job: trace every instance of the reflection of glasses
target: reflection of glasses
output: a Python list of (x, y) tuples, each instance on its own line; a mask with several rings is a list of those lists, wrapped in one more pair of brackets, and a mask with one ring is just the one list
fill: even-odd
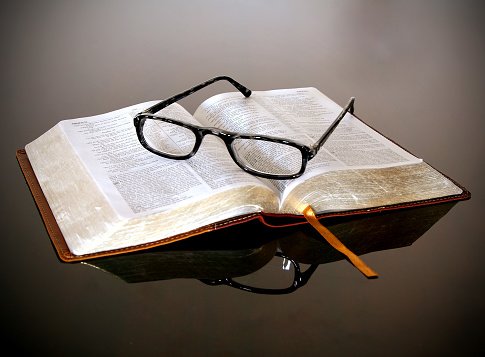
[(318, 266), (318, 264), (311, 265), (305, 272), (301, 272), (299, 263), (287, 257), (280, 252), (276, 252), (274, 256), (278, 259), (273, 259), (270, 263), (254, 273), (243, 277), (220, 279), (216, 280), (200, 279), (200, 281), (208, 285), (227, 285), (242, 290), (253, 293), (274, 295), (291, 293), (306, 284)]
[(347, 112), (353, 113), (353, 108), (355, 98), (351, 98), (337, 118), (330, 126), (316, 143), (310, 146), (303, 145), (290, 140), (268, 136), (236, 133), (210, 127), (202, 127), (185, 123), (177, 120), (155, 115), (154, 114), (169, 105), (219, 80), (227, 80), (232, 84), (246, 97), (251, 96), (251, 91), (226, 75), (214, 78), (177, 95), (160, 102), (135, 116), (134, 121), (138, 138), (143, 147), (156, 154), (169, 159), (184, 160), (193, 156), (199, 148), (205, 135), (215, 135), (223, 140), (232, 158), (240, 168), (253, 175), (265, 178), (276, 179), (290, 179), (300, 177), (305, 170), (308, 161), (314, 157)]

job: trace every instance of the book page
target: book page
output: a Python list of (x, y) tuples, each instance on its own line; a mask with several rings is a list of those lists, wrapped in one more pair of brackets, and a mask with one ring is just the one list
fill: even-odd
[[(93, 117), (62, 121), (59, 125), (71, 143), (75, 151), (107, 198), (121, 217), (128, 218), (144, 216), (157, 212), (170, 210), (181, 205), (186, 205), (225, 190), (248, 185), (264, 186), (259, 180), (241, 171), (228, 155), (223, 143), (207, 138), (195, 156), (188, 160), (176, 160), (163, 158), (148, 151), (142, 147), (137, 138), (133, 120), (134, 115), (153, 104), (153, 102), (127, 108), (110, 113)], [(194, 124), (198, 124), (190, 114), (178, 104), (174, 104), (162, 110), (159, 114)]]
[[(235, 132), (267, 135), (296, 141), (309, 146), (317, 142), (328, 126), (336, 119), (342, 108), (313, 87), (296, 89), (254, 92), (249, 98), (245, 98), (238, 93), (223, 94), (210, 98), (199, 107), (194, 115), (202, 123)], [(314, 158), (310, 160), (302, 177), (292, 180), (264, 180), (279, 196), (282, 202), (289, 192), (304, 181), (322, 173), (341, 170), (380, 168), (419, 163), (423, 162), (399, 147), (372, 129), (350, 114), (347, 114), (325, 144)]]
[(418, 201), (430, 200), (435, 198), (461, 194), (463, 190), (425, 162), (415, 164), (391, 166), (387, 168), (375, 169), (337, 170), (316, 175), (305, 181), (289, 192), (284, 201), (280, 210), (287, 213), (299, 215), (302, 208), (309, 204), (313, 210), (319, 213), (332, 212), (388, 206), (395, 204), (408, 203)]

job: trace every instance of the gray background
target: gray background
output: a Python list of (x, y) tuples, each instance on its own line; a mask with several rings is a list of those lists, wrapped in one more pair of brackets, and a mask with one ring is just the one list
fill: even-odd
[[(483, 38), (484, 11), (480, 1), (250, 1), (2, 1), (0, 6), (1, 74), (0, 107), (2, 111), (1, 149), (3, 172), (1, 176), (1, 269), (2, 297), (0, 312), (3, 346), (31, 353), (55, 355), (274, 355), (278, 353), (316, 355), (451, 355), (483, 352), (484, 284), (483, 173), (484, 136), (483, 113), (485, 42)], [(378, 280), (367, 281), (345, 261), (321, 266), (312, 279), (312, 285), (286, 297), (255, 296), (223, 288), (210, 288), (190, 279), (129, 285), (86, 266), (61, 264), (57, 259), (13, 154), (63, 119), (95, 115), (148, 100), (163, 99), (220, 74), (230, 75), (253, 90), (314, 86), (342, 105), (352, 96), (356, 96), (356, 112), (360, 118), (471, 190), (473, 199), (459, 204), (411, 248), (368, 254), (364, 260), (382, 275)], [(206, 96), (233, 88), (220, 84), (184, 102), (191, 112)]]

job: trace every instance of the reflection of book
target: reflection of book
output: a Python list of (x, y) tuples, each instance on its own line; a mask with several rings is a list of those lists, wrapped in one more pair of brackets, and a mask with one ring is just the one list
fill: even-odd
[(275, 231), (255, 221), (250, 221), (245, 224), (214, 231), (169, 244), (129, 253), (86, 260), (82, 263), (98, 268), (115, 276), (129, 283), (183, 278), (200, 279), (219, 279), (243, 276), (253, 273), (266, 265), (273, 259), (277, 249), (277, 241), (270, 238), (269, 230)]
[[(275, 273), (274, 268), (265, 272), (267, 264), (273, 259), (278, 248), (287, 257), (298, 263), (317, 265), (328, 263), (343, 259), (343, 256), (333, 249), (308, 225), (290, 227), (274, 230), (259, 227), (255, 221), (244, 225), (231, 227), (171, 244), (150, 249), (126, 254), (87, 260), (86, 264), (102, 270), (130, 283), (183, 278), (200, 279), (215, 281), (233, 278), (237, 281), (242, 281), (241, 275), (249, 285), (254, 281), (251, 277), (258, 270), (259, 287), (268, 288), (275, 285), (270, 280), (265, 287), (265, 274), (272, 280), (278, 280), (278, 275), (288, 274), (282, 265)], [(372, 213), (366, 215), (324, 218), (325, 224), (334, 234), (338, 235), (342, 242), (358, 255), (410, 246), (446, 214), (456, 203), (448, 203)], [(287, 289), (291, 283), (282, 287)], [(267, 241), (269, 236), (274, 240)]]
[[(447, 203), (389, 211), (378, 212), (366, 215), (341, 217), (330, 217), (324, 221), (325, 226), (329, 228), (351, 251), (358, 255), (366, 254), (371, 252), (380, 251), (410, 246), (446, 214), (457, 203), (449, 202)], [(344, 259), (342, 255), (327, 245), (310, 227), (303, 226), (278, 240), (281, 250), (289, 257), (301, 263), (310, 264), (323, 264)]]
[[(298, 179), (286, 181), (261, 180), (240, 170), (228, 156), (226, 149), (216, 138), (209, 137), (195, 156), (185, 162), (161, 158), (143, 149), (137, 140), (131, 117), (153, 103), (145, 103), (95, 117), (63, 121), (18, 152), (17, 156), (46, 224), (51, 237), (63, 260), (81, 260), (98, 256), (120, 253), (175, 241), (208, 231), (257, 219), (275, 226), (305, 222), (298, 207), (309, 204), (319, 216), (350, 214), (468, 198), (469, 193), (423, 162), (379, 134), (349, 113), (316, 157), (310, 162), (304, 175)], [(162, 115), (205, 126), (217, 126), (226, 130), (279, 136), (310, 144), (320, 135), (340, 111), (340, 107), (313, 88), (255, 92), (247, 99), (239, 93), (228, 93), (210, 98), (199, 107), (193, 117), (176, 103), (162, 110)]]

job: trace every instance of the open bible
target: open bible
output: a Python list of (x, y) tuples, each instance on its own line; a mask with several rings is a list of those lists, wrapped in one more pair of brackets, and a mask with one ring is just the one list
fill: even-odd
[[(46, 225), (61, 258), (66, 261), (81, 260), (160, 245), (212, 230), (257, 219), (270, 226), (280, 226), (304, 223), (302, 208), (310, 206), (319, 218), (331, 215), (345, 215), (469, 198), (469, 194), (465, 189), (348, 113), (315, 157), (310, 161), (303, 175), (293, 180), (275, 180), (256, 177), (242, 170), (234, 163), (222, 141), (215, 136), (206, 136), (197, 154), (186, 160), (173, 160), (158, 156), (144, 149), (137, 138), (133, 124), (133, 116), (158, 102), (148, 102), (96, 116), (62, 121), (16, 154), (45, 221), (51, 215), (50, 223)], [(266, 135), (293, 140), (306, 145), (313, 144), (341, 111), (341, 107), (314, 88), (292, 89), (254, 92), (247, 98), (237, 92), (220, 94), (206, 100), (192, 115), (177, 103), (162, 109), (160, 115), (200, 126), (220, 128), (232, 132)], [(260, 152), (272, 159), (277, 160), (277, 152)], [(50, 224), (59, 226), (50, 229)]]

